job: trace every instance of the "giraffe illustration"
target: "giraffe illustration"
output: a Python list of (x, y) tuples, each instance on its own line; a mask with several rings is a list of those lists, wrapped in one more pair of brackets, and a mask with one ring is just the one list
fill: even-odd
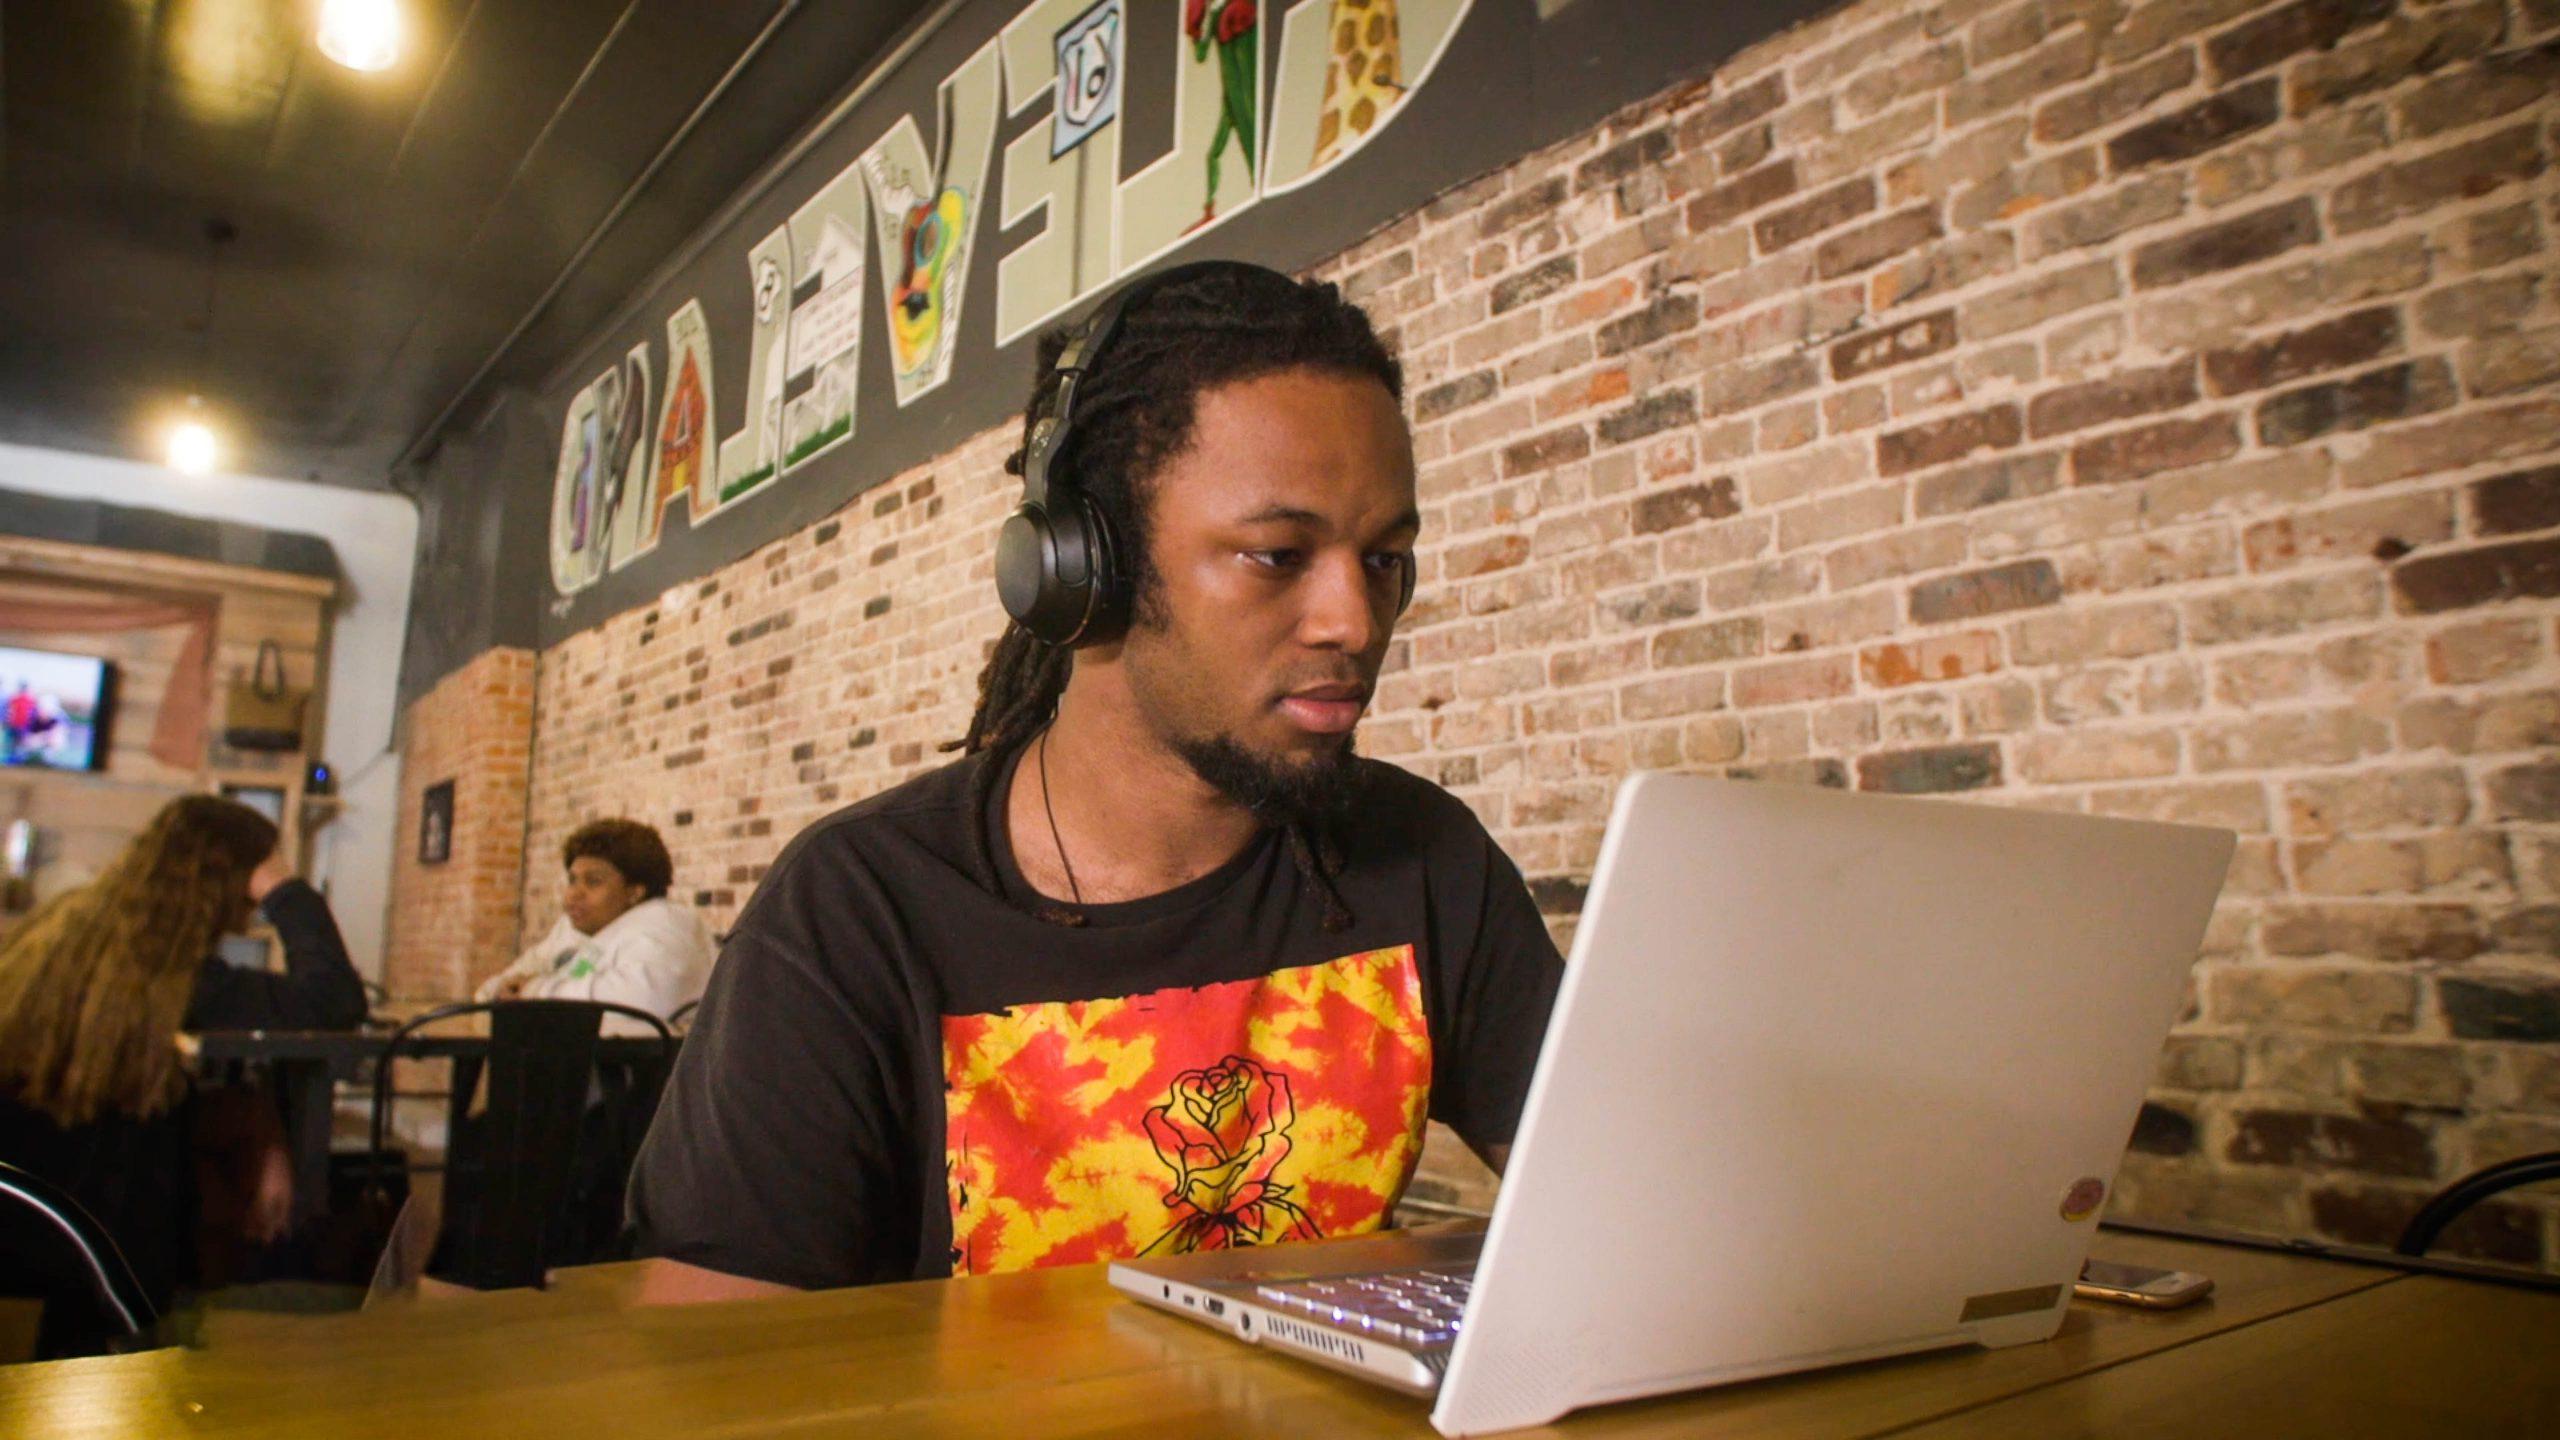
[(1327, 74), (1313, 160), (1319, 167), (1334, 157), (1351, 136), (1365, 135), (1404, 95), (1397, 0), (1332, 0)]

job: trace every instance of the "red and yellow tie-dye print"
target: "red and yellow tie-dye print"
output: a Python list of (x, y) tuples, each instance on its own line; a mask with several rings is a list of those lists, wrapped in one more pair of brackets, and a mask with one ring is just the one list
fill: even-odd
[(1431, 1048), (1414, 948), (1408, 944), (1233, 982), (1119, 998), (1037, 1004), (942, 1020), (954, 1274), (969, 1274), (1355, 1233), (1380, 1227), (1409, 1180), (1421, 1147), (1429, 1099)]

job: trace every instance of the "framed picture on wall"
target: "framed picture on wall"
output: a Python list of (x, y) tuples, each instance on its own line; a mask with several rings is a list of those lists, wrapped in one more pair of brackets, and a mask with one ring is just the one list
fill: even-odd
[(422, 864), (440, 864), (450, 859), (456, 783), (449, 779), (427, 787), (422, 797), (418, 859)]

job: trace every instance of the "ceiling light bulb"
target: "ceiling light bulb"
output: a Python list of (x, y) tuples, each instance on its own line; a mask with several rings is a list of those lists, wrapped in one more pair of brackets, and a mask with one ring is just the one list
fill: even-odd
[(386, 69), (397, 60), (401, 36), (401, 20), (395, 0), (324, 0), (317, 38), (319, 49), (330, 59), (355, 71), (370, 72)]
[(207, 475), (214, 469), (218, 458), (218, 441), (211, 427), (199, 419), (190, 418), (175, 425), (170, 432), (168, 443), (168, 463), (171, 468), (188, 475)]

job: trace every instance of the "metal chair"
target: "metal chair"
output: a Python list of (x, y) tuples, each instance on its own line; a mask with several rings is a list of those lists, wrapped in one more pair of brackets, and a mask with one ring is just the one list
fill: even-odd
[[(370, 1142), (379, 1183), (388, 1157), (388, 1124), (395, 1062), (437, 1038), (419, 1032), (462, 1016), (485, 1013), (490, 1016), (485, 1117), (472, 1129), (473, 1154), (455, 1154), (480, 1069), (474, 1058), (457, 1057), (449, 1108), (445, 1253), (439, 1273), (477, 1289), (540, 1286), (548, 1267), (551, 1235), (569, 1200), (603, 1019), (614, 1014), (640, 1021), (656, 1033), (660, 1077), (671, 1063), (677, 1042), (664, 1021), (650, 1012), (607, 1002), (543, 999), (452, 1004), (419, 1015), (393, 1031), (376, 1068)], [(456, 1175), (475, 1181), (457, 1196)]]
[(85, 1207), (59, 1186), (17, 1167), (0, 1162), (0, 1252), (42, 1280), (45, 1285), (47, 1356), (99, 1353), (138, 1347), (160, 1317), (114, 1240)]
[(700, 1000), (686, 1002), (678, 1007), (666, 1017), (667, 1024), (673, 1030), (679, 1033), (688, 1032), (692, 1018), (698, 1009)]
[(2394, 1247), (2397, 1254), (2423, 1257), (2445, 1230), (2476, 1203), (2508, 1189), (2560, 1178), (2560, 1150), (2523, 1156), (2478, 1170), (2449, 1184), (2426, 1202), (2407, 1224)]

